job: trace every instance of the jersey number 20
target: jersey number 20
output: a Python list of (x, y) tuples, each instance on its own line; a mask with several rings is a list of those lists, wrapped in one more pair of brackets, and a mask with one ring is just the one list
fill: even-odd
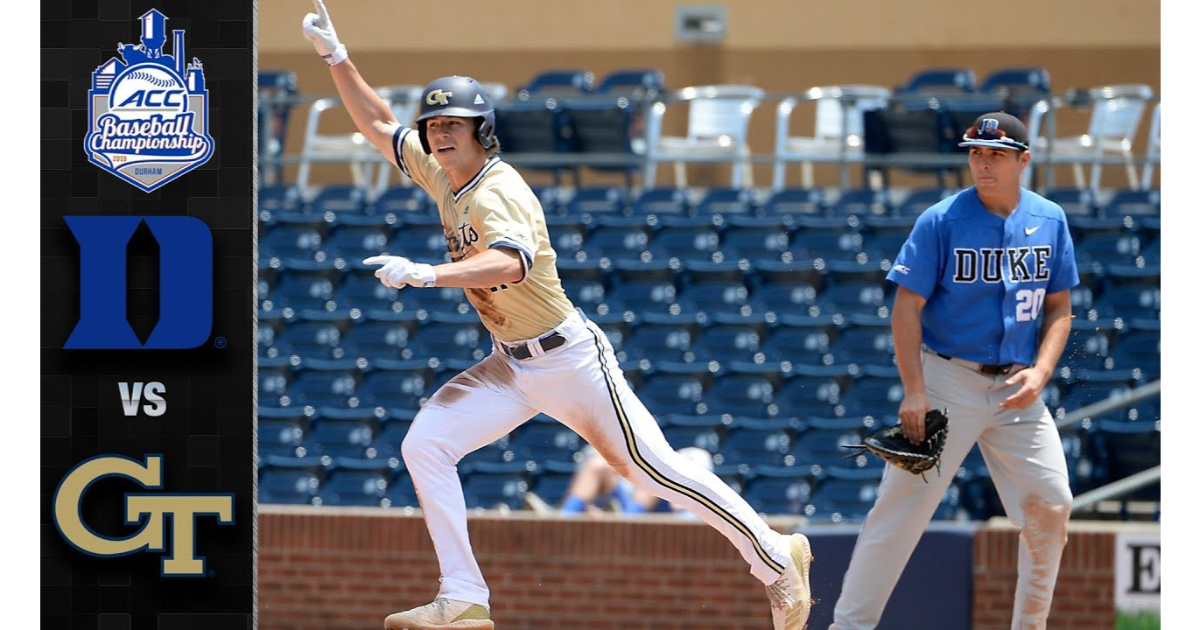
[(1027, 321), (1033, 321), (1037, 319), (1039, 315), (1044, 302), (1045, 292), (1045, 288), (1039, 288), (1035, 290), (1019, 290), (1016, 294), (1017, 303), (1016, 310), (1016, 319), (1018, 322)]

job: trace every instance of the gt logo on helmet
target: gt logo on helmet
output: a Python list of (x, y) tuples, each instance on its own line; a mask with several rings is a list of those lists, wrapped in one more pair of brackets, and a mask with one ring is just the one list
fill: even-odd
[(453, 92), (449, 92), (438, 89), (430, 92), (426, 97), (426, 103), (430, 105), (448, 105), (449, 99), (453, 94)]

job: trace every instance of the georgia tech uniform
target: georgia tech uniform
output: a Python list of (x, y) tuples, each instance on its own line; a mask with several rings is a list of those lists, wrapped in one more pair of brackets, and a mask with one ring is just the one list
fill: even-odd
[(495, 341), (493, 353), (449, 381), (422, 407), (401, 448), (441, 564), (441, 597), (488, 605), (488, 589), (471, 550), (466, 524), (466, 509), (456, 464), (465, 455), (495, 441), (540, 412), (552, 416), (582, 436), (637, 487), (690, 510), (729, 538), (750, 566), (753, 575), (769, 585), (782, 574), (791, 548), (787, 538), (773, 531), (744, 500), (715, 475), (675, 452), (666, 440), (654, 418), (628, 386), (605, 333), (576, 310), (562, 289), (540, 202), (516, 170), (493, 155), (470, 182), (456, 193), (435, 158), (423, 150), (416, 130), (400, 126), (393, 137), (395, 163), (437, 202), (451, 256), (459, 261), (492, 247), (506, 247), (519, 251), (525, 272), (520, 280), (510, 285), (465, 291)]

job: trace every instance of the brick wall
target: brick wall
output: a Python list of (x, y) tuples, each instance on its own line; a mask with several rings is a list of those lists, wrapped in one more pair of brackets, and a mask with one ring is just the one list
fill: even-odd
[[(751, 576), (738, 553), (719, 533), (703, 524), (647, 515), (634, 522), (618, 519), (561, 519), (514, 515), (504, 518), (472, 517), (468, 524), (478, 560), (492, 590), (493, 620), (504, 630), (530, 629), (649, 630), (670, 629), (721, 630), (770, 627), (769, 610), (761, 584)], [(261, 506), (259, 522), (259, 629), (264, 630), (326, 630), (380, 628), (387, 613), (426, 603), (436, 594), (439, 573), (429, 536), (419, 515), (396, 510)], [(1112, 533), (1087, 526), (1071, 529), (1048, 627), (1065, 630), (1110, 630), (1114, 627)], [(980, 527), (975, 544), (974, 629), (1009, 629), (1017, 559), (1017, 532), (1007, 525)], [(782, 532), (787, 524), (772, 522)]]
[[(1073, 523), (1063, 556), (1047, 627), (1057, 630), (1112, 630), (1115, 626), (1114, 587), (1114, 534), (1086, 523), (1075, 527)], [(1006, 525), (992, 525), (978, 530), (975, 540), (973, 630), (1006, 630), (1010, 628), (1016, 579), (1019, 537), (1016, 529)]]

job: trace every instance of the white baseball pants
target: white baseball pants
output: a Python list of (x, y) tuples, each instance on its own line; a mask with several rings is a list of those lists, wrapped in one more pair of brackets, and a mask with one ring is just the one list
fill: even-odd
[(604, 331), (575, 313), (556, 329), (567, 342), (543, 354), (538, 346), (531, 358), (519, 361), (495, 349), (487, 358), (448, 381), (422, 408), (402, 445), (402, 456), (411, 475), (442, 571), (440, 596), (489, 606), (489, 591), (469, 543), (464, 495), (455, 466), (465, 455), (500, 438), (541, 411), (576, 431), (637, 487), (689, 510), (727, 536), (749, 564), (752, 575), (771, 585), (782, 572), (791, 552), (787, 538), (772, 530), (742, 498), (714, 474), (677, 453), (666, 440), (658, 424), (627, 384)]

